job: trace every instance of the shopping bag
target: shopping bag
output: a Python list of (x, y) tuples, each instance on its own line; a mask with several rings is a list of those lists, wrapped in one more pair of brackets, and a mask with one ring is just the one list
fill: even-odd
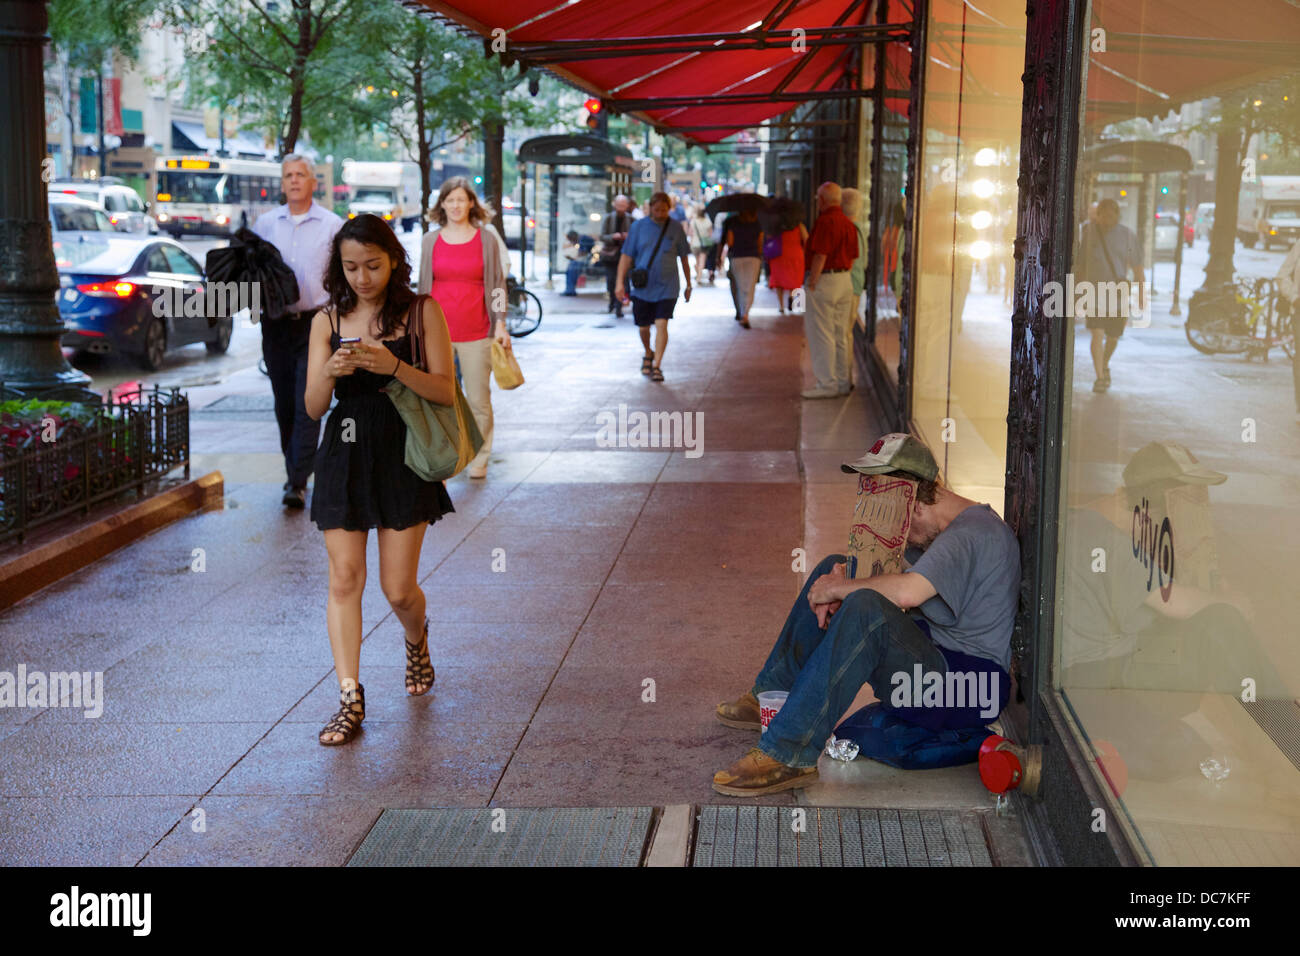
[(507, 350), (494, 339), (491, 344), (491, 362), (493, 375), (499, 388), (509, 390), (516, 388), (523, 384), (525, 380), (512, 348)]
[[(453, 405), (445, 406), (430, 402), (395, 379), (384, 387), (407, 428), (404, 457), (405, 465), (426, 481), (441, 481), (451, 478), (465, 468), (482, 447), (483, 439), (458, 382), (454, 381), (455, 395)], [(420, 316), (424, 296), (417, 296), (407, 321), (412, 335), (413, 363), (422, 370), (427, 371)]]

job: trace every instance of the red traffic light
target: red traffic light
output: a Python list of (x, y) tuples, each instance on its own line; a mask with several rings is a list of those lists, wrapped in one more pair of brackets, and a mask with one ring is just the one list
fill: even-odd
[(588, 112), (594, 115), (600, 113), (603, 107), (602, 101), (598, 98), (593, 97), (585, 100), (584, 105)]

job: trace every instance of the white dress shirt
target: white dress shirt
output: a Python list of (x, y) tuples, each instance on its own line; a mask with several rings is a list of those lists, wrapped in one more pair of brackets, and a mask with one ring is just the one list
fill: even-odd
[(294, 222), (287, 203), (259, 217), (253, 227), (254, 232), (277, 248), (286, 264), (294, 271), (301, 297), (289, 309), (294, 312), (316, 311), (327, 303), (328, 297), (323, 284), (324, 274), (327, 267), (333, 238), (344, 223), (342, 218), (313, 201), (302, 222)]

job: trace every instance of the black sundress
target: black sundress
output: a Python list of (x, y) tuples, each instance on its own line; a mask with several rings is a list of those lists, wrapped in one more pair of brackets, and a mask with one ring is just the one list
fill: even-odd
[[(442, 482), (426, 482), (404, 464), (406, 426), (383, 387), (394, 378), (360, 369), (336, 380), (334, 390), (337, 403), (329, 415), (314, 461), (315, 480), (311, 503), (311, 519), (321, 530), (340, 529), (355, 531), (379, 528), (401, 530), (423, 522), (433, 523), (455, 508)], [(407, 363), (411, 361), (410, 331), (400, 338), (382, 342), (389, 351)], [(331, 315), (331, 354), (339, 348), (340, 336)], [(352, 419), (351, 441), (343, 441), (346, 419)]]

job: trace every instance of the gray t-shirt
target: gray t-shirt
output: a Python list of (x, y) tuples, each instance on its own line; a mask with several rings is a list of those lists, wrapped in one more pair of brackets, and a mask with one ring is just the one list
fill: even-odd
[(992, 660), (1009, 672), (1011, 656), (1010, 643), (1018, 601), (1020, 571), (1018, 542), (1011, 530), (987, 504), (966, 508), (942, 531), (907, 571), (923, 575), (939, 592), (917, 608), (930, 623), (932, 639), (940, 646)]
[(1126, 280), (1129, 267), (1141, 278), (1142, 256), (1140, 243), (1132, 230), (1121, 224), (1117, 224), (1108, 231), (1104, 231), (1095, 223), (1089, 222), (1083, 227), (1078, 258), (1074, 267), (1075, 274), (1081, 279), (1096, 282), (1112, 282)]

